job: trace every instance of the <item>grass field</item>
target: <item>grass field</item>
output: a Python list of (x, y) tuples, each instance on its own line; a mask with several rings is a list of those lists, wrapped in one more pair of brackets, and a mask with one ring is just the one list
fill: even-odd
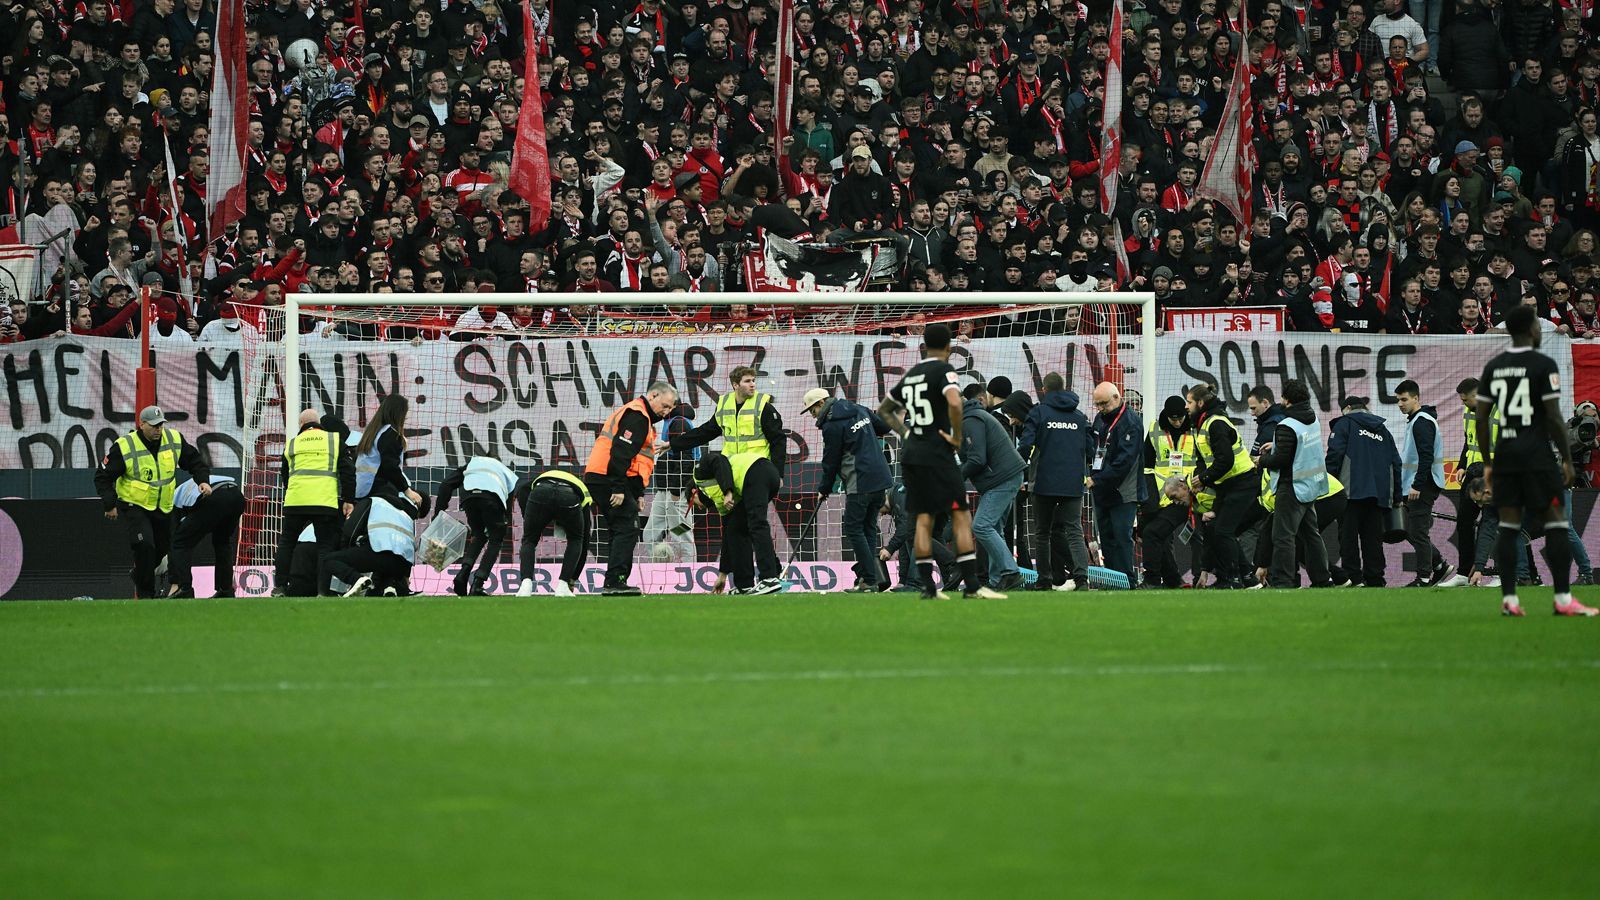
[(1600, 621), (1549, 617), (1549, 592), (1524, 594), (1527, 620), (1501, 620), (1493, 590), (1017, 595), (1006, 603), (814, 596), (565, 600), (489, 599), (0, 603), (0, 893), (7, 897), (643, 897), (655, 898), (1220, 897), (1589, 897), (1600, 893)]

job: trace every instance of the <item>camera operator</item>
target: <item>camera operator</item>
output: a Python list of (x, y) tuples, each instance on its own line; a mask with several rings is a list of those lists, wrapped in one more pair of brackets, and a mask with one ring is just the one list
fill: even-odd
[(1588, 489), (1600, 488), (1600, 410), (1593, 401), (1583, 401), (1575, 409), (1575, 415), (1567, 422), (1576, 478), (1573, 487)]

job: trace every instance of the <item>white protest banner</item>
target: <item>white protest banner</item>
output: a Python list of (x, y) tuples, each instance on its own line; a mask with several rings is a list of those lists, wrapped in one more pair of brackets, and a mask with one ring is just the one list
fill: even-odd
[[(336, 341), (314, 343), (301, 357), (301, 404), (339, 414), (354, 428), (364, 424), (382, 396), (401, 391), (413, 403), (407, 464), (421, 467), (458, 465), (475, 453), (495, 455), (518, 468), (573, 465), (585, 458), (601, 422), (615, 407), (659, 380), (675, 384), (700, 419), (708, 415), (734, 367), (748, 364), (760, 371), (759, 388), (772, 394), (796, 442), (797, 462), (818, 457), (817, 432), (799, 409), (804, 392), (818, 386), (873, 406), (920, 357), (914, 336), (800, 335), (784, 332), (421, 343)], [(1271, 335), (1232, 333), (1170, 333), (1159, 339), (1157, 397), (1143, 398), (1147, 409), (1199, 382), (1215, 382), (1230, 410), (1244, 421), (1246, 394), (1259, 383), (1278, 391), (1288, 378), (1305, 379), (1325, 423), (1337, 416), (1341, 397), (1366, 395), (1398, 435), (1405, 420), (1394, 404), (1394, 388), (1407, 378), (1419, 381), (1424, 402), (1439, 406), (1441, 423), (1458, 416), (1454, 388), (1508, 343), (1503, 336), (1414, 337), (1355, 335)], [(112, 441), (132, 427), (137, 343), (126, 339), (64, 337), (0, 346), (0, 467), (27, 469), (93, 468)], [(276, 438), (283, 414), (278, 402), (281, 358), (266, 352), (251, 372), (240, 348), (198, 345), (156, 352), (160, 401), (170, 421), (223, 468), (240, 467), (248, 434)], [(1017, 389), (1037, 397), (1047, 372), (1062, 372), (1070, 389), (1087, 396), (1110, 360), (1105, 338), (1041, 336), (957, 344), (951, 362), (968, 382), (1006, 375)], [(1141, 383), (1135, 338), (1122, 338), (1119, 353), (1129, 386)], [(1543, 349), (1555, 358), (1570, 386), (1572, 353), (1566, 338), (1551, 338)]]

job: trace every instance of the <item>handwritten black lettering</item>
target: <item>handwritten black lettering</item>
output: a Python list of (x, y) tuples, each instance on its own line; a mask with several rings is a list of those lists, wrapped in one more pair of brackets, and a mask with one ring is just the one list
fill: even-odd
[(69, 417), (82, 420), (92, 419), (93, 413), (92, 408), (75, 406), (72, 401), (72, 391), (80, 382), (79, 376), (83, 370), (75, 364), (85, 354), (85, 349), (82, 345), (73, 343), (62, 343), (57, 347), (55, 355), (56, 380), (58, 396), (57, 401), (58, 407), (63, 414)]
[(587, 407), (589, 402), (586, 388), (582, 379), (575, 342), (568, 341), (564, 343), (567, 360), (567, 369), (561, 372), (553, 371), (550, 365), (548, 353), (549, 343), (539, 343), (538, 350), (542, 375), (545, 383), (548, 405), (554, 408), (559, 406), (555, 386), (561, 382), (572, 382), (580, 405)]
[[(463, 398), (468, 410), (475, 413), (491, 413), (503, 406), (508, 395), (507, 387), (497, 374), (494, 358), (484, 344), (467, 344), (456, 354), (453, 367), (456, 377), (466, 384), (489, 388), (492, 394), (491, 399), (480, 399), (473, 391), (466, 392)], [(485, 372), (474, 367), (473, 362), (481, 362)]]

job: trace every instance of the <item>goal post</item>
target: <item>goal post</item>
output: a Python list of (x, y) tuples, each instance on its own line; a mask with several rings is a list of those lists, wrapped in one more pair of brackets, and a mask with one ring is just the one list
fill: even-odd
[[(1155, 300), (1151, 293), (990, 292), (772, 293), (463, 293), (288, 294), (283, 307), (254, 307), (245, 316), (256, 326), (243, 358), (253, 411), (244, 436), (248, 508), (241, 534), (240, 563), (270, 569), (281, 518), (281, 451), (304, 407), (338, 415), (359, 432), (384, 396), (396, 392), (409, 399), (407, 475), (430, 495), (448, 471), (478, 453), (495, 456), (520, 473), (556, 468), (581, 471), (605, 414), (660, 380), (679, 389), (682, 411), (694, 425), (706, 421), (736, 365), (758, 370), (758, 389), (772, 395), (790, 436), (790, 465), (771, 518), (775, 549), (803, 589), (849, 588), (854, 561), (840, 534), (845, 499), (838, 493), (818, 506), (822, 443), (818, 426), (799, 409), (803, 393), (818, 386), (870, 409), (919, 358), (919, 336), (926, 323), (948, 322), (957, 336), (952, 360), (966, 385), (1006, 376), (1017, 390), (1037, 398), (1045, 375), (1057, 371), (1083, 400), (1100, 380), (1138, 391), (1148, 416), (1158, 409)], [(696, 514), (692, 536), (663, 533), (660, 522), (683, 511), (683, 484), (667, 484), (660, 466), (640, 507), (645, 530), (635, 555), (634, 582), (649, 594), (703, 590), (715, 579), (722, 527), (715, 514)], [(513, 591), (522, 516), (515, 515), (490, 590)], [(547, 534), (538, 545), (537, 593), (546, 593), (565, 543)], [(447, 593), (449, 577), (418, 566), (413, 586), (428, 593)], [(606, 538), (602, 528), (580, 591), (598, 585)], [(896, 524), (885, 515), (879, 526), (887, 542)]]

